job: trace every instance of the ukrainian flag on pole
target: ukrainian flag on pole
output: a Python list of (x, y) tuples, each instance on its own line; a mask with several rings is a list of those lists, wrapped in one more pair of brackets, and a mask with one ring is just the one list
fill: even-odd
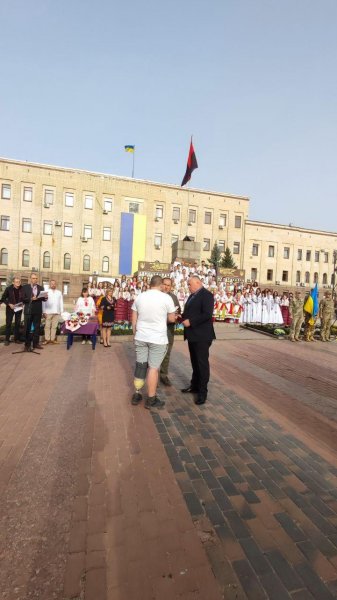
[(125, 145), (124, 147), (126, 152), (130, 153), (134, 153), (135, 151), (135, 146), (133, 145)]
[(309, 296), (306, 301), (304, 305), (304, 311), (311, 315), (311, 317), (309, 321), (310, 325), (314, 325), (315, 321), (315, 317), (317, 316), (319, 310), (318, 293), (318, 284), (316, 283), (315, 287), (311, 291)]

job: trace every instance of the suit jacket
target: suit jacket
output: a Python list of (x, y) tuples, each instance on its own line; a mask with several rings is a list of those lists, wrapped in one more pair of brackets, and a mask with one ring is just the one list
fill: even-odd
[[(29, 315), (42, 315), (42, 303), (47, 299), (42, 299), (31, 301), (32, 297), (32, 288), (31, 284), (24, 284), (23, 289), (24, 315), (28, 316)], [(43, 287), (37, 284), (37, 297), (41, 291), (44, 291)]]
[(216, 337), (214, 332), (213, 321), (214, 299), (213, 294), (204, 288), (201, 288), (196, 294), (189, 297), (186, 303), (182, 317), (182, 320), (188, 319), (190, 322), (190, 327), (184, 328), (184, 339), (192, 342), (203, 341), (207, 341), (211, 342)]
[[(0, 303), (5, 303), (8, 308), (8, 310), (12, 310), (7, 306), (10, 304), (16, 304), (16, 302), (14, 292), (14, 285), (12, 284), (5, 289), (0, 301)], [(19, 295), (18, 302), (23, 302), (23, 288), (21, 285), (18, 289), (19, 291)]]

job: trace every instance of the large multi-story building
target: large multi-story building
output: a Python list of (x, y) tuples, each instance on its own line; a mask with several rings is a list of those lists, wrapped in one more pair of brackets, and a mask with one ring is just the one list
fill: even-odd
[(245, 197), (186, 188), (86, 171), (5, 159), (0, 159), (0, 281), (3, 286), (10, 274), (18, 273), (26, 281), (32, 269), (39, 272), (41, 282), (46, 282), (53, 276), (67, 296), (75, 296), (90, 276), (112, 277), (123, 273), (130, 274), (137, 270), (138, 260), (172, 262), (172, 243), (187, 236), (201, 243), (201, 259), (209, 258), (213, 244), (217, 243), (223, 252), (228, 245), (238, 268), (246, 270), (246, 279), (257, 279), (262, 285), (311, 285), (315, 280), (324, 285), (330, 285), (333, 272), (333, 255), (337, 245), (337, 234), (253, 221), (249, 220), (249, 199)]

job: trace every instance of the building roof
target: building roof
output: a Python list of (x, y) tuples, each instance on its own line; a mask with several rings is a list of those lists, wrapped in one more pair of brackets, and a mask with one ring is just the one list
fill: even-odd
[(291, 224), (291, 223), (287, 225), (283, 224), (270, 223), (262, 221), (257, 221), (249, 219), (246, 219), (245, 223), (248, 225), (254, 225), (266, 227), (273, 227), (281, 229), (287, 229), (285, 230), (293, 229), (291, 230), (307, 233), (312, 233), (316, 234), (327, 235), (337, 237), (337, 232), (332, 232), (307, 228), (302, 227)]

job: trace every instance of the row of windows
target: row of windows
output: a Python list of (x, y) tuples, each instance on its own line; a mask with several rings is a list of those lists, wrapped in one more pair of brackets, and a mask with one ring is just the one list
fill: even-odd
[[(327, 263), (329, 262), (329, 253), (324, 251), (314, 251), (314, 261), (319, 263), (321, 252), (324, 256), (324, 262)], [(259, 248), (260, 248), (259, 244), (254, 243), (252, 246), (252, 256), (259, 256)], [(290, 259), (290, 247), (283, 247), (283, 259)], [(268, 257), (273, 258), (275, 255), (275, 245), (269, 245), (268, 250)], [(302, 249), (297, 249), (297, 259), (299, 262), (303, 260), (304, 253)], [(311, 261), (312, 254), (312, 250), (305, 250), (305, 260), (309, 262)]]
[[(55, 190), (51, 189), (44, 189), (44, 205), (47, 206), (54, 204), (55, 194)], [(33, 202), (33, 188), (29, 186), (23, 186), (22, 199), (27, 202)], [(75, 194), (72, 192), (65, 192), (64, 197), (64, 202), (65, 206), (70, 208), (74, 207), (75, 201)], [(11, 184), (2, 184), (1, 189), (1, 198), (11, 200)], [(84, 194), (84, 208), (89, 210), (94, 208), (94, 196), (91, 194)], [(191, 225), (196, 223), (197, 219), (197, 209), (189, 209), (188, 218), (188, 223)], [(155, 214), (156, 220), (160, 220), (164, 218), (164, 205), (156, 205)], [(107, 212), (112, 212), (113, 200), (110, 198), (105, 198), (103, 202), (103, 210)], [(181, 217), (181, 207), (173, 207), (172, 212), (172, 220), (180, 222)], [(140, 203), (129, 201), (129, 212), (134, 213), (139, 213)], [(227, 227), (227, 214), (221, 214), (219, 218), (219, 228)], [(204, 216), (204, 224), (212, 224), (212, 211), (205, 211)], [(234, 224), (235, 228), (241, 229), (242, 223), (242, 219), (240, 215), (235, 215), (235, 219)]]
[[(30, 251), (26, 248), (22, 253), (22, 262), (21, 260), (22, 267), (30, 267)], [(0, 265), (8, 266), (8, 251), (5, 247), (0, 250)], [(49, 251), (43, 252), (43, 268), (47, 269), (51, 268), (51, 255)], [(63, 266), (64, 270), (71, 270), (71, 256), (69, 253), (65, 253), (63, 259)], [(85, 255), (83, 258), (83, 271), (91, 272), (91, 259), (89, 255)], [(107, 273), (109, 272), (109, 267), (110, 263), (109, 258), (110, 257), (104, 256), (102, 260), (102, 272)]]
[[(54, 204), (55, 196), (55, 189), (45, 189), (43, 196), (44, 205), (49, 206)], [(24, 186), (22, 190), (22, 200), (28, 202), (33, 202), (33, 187), (29, 186)], [(10, 200), (12, 196), (11, 184), (1, 184), (1, 199)], [(84, 194), (84, 209), (94, 209), (94, 195), (90, 194)], [(73, 207), (75, 200), (75, 194), (72, 192), (65, 192), (64, 197), (65, 207)], [(113, 202), (112, 198), (104, 198), (103, 205), (103, 210), (108, 212), (112, 211)]]
[[(32, 218), (22, 218), (22, 232), (27, 233), (32, 233)], [(53, 221), (48, 221), (44, 220), (43, 223), (43, 235), (53, 235)], [(10, 231), (10, 217), (2, 215), (0, 222), (0, 229), (4, 231)], [(83, 237), (87, 239), (92, 239), (93, 233), (93, 227), (90, 225), (84, 225), (83, 232)], [(73, 237), (73, 223), (64, 223), (64, 237)], [(103, 232), (102, 237), (103, 241), (111, 241), (111, 227), (103, 227)]]
[[(310, 272), (305, 272), (304, 277), (304, 281), (302, 280), (302, 276), (301, 271), (296, 271), (296, 283), (303, 283), (307, 284), (314, 283), (312, 284), (319, 283), (319, 275), (316, 271), (313, 275), (312, 281), (310, 281)], [(267, 269), (267, 281), (274, 282), (274, 273), (273, 269)], [(258, 273), (257, 268), (251, 268), (251, 279), (254, 280), (258, 279)], [(285, 270), (282, 273), (282, 282), (289, 282), (289, 271)], [(322, 279), (322, 284), (327, 286), (328, 282), (328, 274), (323, 272)], [(333, 274), (331, 277), (331, 281), (333, 281)]]

